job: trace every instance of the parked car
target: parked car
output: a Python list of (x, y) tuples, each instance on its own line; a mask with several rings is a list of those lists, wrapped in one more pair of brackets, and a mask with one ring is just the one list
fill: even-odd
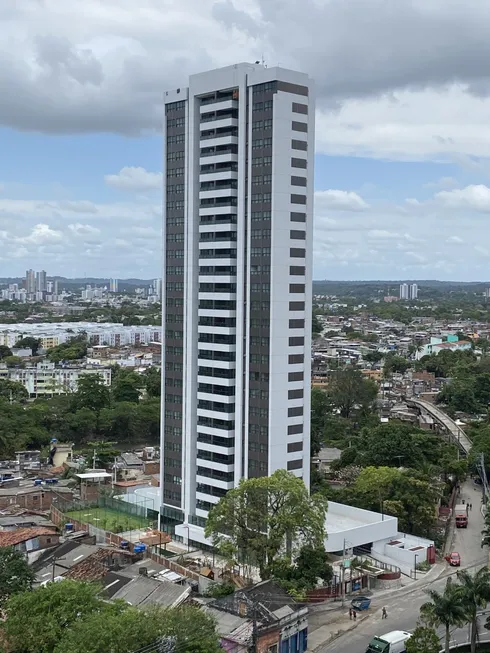
[(451, 554), (445, 557), (445, 558), (450, 565), (451, 566), (455, 566), (459, 567), (461, 563), (460, 553), (456, 552), (452, 552)]

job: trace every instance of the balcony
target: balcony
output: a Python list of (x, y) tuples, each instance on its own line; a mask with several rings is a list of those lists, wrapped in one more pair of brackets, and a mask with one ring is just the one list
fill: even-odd
[(214, 147), (226, 145), (234, 145), (238, 146), (238, 136), (233, 134), (225, 133), (221, 135), (216, 135), (212, 137), (201, 137), (200, 143), (201, 147)]
[(215, 111), (238, 109), (238, 100), (227, 97), (222, 99), (205, 99), (201, 101), (200, 110), (200, 114), (209, 113)]
[(200, 200), (209, 199), (223, 199), (222, 205), (226, 205), (225, 204), (224, 200), (231, 198), (237, 198), (238, 194), (238, 189), (230, 187), (228, 188), (219, 188), (215, 188), (205, 189), (199, 191), (199, 196)]

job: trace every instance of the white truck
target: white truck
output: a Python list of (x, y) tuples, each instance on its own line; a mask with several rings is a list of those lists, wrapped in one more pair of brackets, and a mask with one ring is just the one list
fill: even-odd
[(411, 637), (411, 633), (404, 631), (398, 631), (389, 632), (381, 636), (377, 636), (372, 639), (365, 653), (405, 653), (407, 640)]

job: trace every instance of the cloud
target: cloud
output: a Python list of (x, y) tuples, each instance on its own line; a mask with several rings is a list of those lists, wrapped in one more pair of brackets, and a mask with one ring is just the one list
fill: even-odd
[(97, 235), (101, 233), (100, 229), (92, 226), (93, 225), (77, 223), (75, 224), (69, 224), (68, 228), (74, 235), (83, 237)]
[(135, 192), (144, 192), (162, 189), (162, 174), (149, 172), (141, 167), (123, 167), (118, 174), (106, 175), (104, 178), (106, 184), (120, 190)]
[(27, 244), (39, 245), (47, 243), (56, 242), (62, 239), (62, 233), (59, 231), (53, 230), (49, 225), (40, 223), (34, 226), (31, 233), (27, 236), (19, 239), (19, 242)]
[(462, 189), (455, 189), (451, 191), (441, 191), (435, 194), (435, 200), (441, 203), (448, 208), (456, 209), (465, 208), (484, 213), (490, 212), (490, 188), (482, 184), (470, 185)]
[(355, 192), (341, 190), (320, 190), (315, 192), (315, 201), (316, 211), (333, 210), (350, 211), (355, 212), (364, 211), (369, 208), (369, 205)]
[(132, 135), (161, 130), (163, 91), (182, 86), (189, 74), (242, 61), (253, 61), (264, 51), (269, 66), (279, 64), (305, 71), (315, 79), (319, 104), (318, 143), (320, 151), (391, 158), (422, 158), (461, 153), (487, 156), (490, 138), (485, 127), (489, 110), (490, 78), (486, 64), (490, 53), (488, 6), (480, 0), (432, 0), (429, 11), (424, 0), (399, 0), (386, 10), (386, 0), (336, 0), (306, 3), (294, 0), (186, 0), (163, 5), (160, 0), (141, 0), (137, 5), (126, 0), (39, 2), (1, 3), (0, 8), (0, 87), (11, 89), (0, 105), (0, 125), (22, 130), (55, 133), (108, 132)]
[(446, 242), (452, 244), (460, 244), (464, 243), (464, 240), (458, 236), (453, 235), (448, 238), (447, 238)]

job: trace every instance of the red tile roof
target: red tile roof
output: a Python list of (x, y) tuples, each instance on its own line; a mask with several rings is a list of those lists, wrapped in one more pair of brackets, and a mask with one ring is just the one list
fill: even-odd
[(31, 539), (43, 535), (54, 535), (55, 533), (53, 530), (45, 527), (33, 527), (29, 528), (21, 528), (10, 531), (0, 531), (0, 547), (14, 546)]

